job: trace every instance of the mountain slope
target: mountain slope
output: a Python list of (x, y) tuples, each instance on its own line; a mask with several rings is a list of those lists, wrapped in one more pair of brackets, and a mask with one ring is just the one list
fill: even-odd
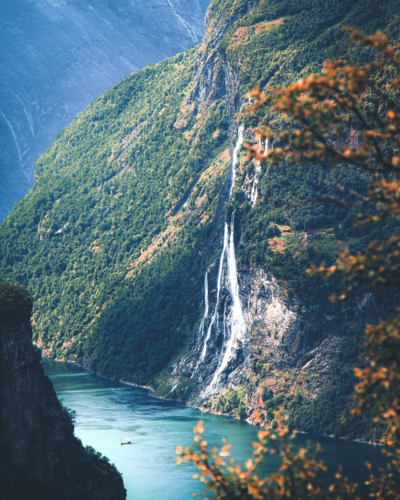
[[(228, 166), (227, 137), (228, 119), (225, 104), (221, 99), (204, 112), (193, 105), (190, 119), (194, 127), (191, 138), (178, 128), (182, 98), (188, 92), (196, 51), (192, 49), (185, 53), (132, 74), (95, 101), (58, 135), (57, 139), (36, 164), (37, 181), (25, 199), (18, 203), (3, 223), (5, 243), (2, 255), (17, 281), (31, 283), (36, 290), (35, 327), (40, 334), (39, 341), (57, 357), (75, 354), (80, 361), (92, 354), (91, 341), (106, 354), (93, 360), (93, 368), (102, 362), (102, 374), (144, 382), (138, 372), (130, 374), (130, 367), (143, 362), (147, 370), (158, 371), (183, 345), (196, 320), (199, 305), (183, 298), (179, 282), (190, 289), (197, 276), (188, 266), (195, 244), (205, 233), (213, 215)], [(20, 267), (18, 261), (23, 253), (32, 265)], [(14, 227), (19, 234), (16, 240), (8, 238), (7, 232)], [(138, 334), (126, 343), (134, 324)], [(118, 305), (122, 304), (123, 318), (119, 321)], [(117, 364), (113, 349), (124, 361)], [(109, 336), (110, 330), (119, 331), (117, 336)], [(111, 366), (106, 365), (111, 355)]]
[(90, 101), (130, 72), (152, 62), (156, 62), (175, 54), (196, 43), (202, 38), (205, 11), (209, 0), (153, 0), (146, 2), (125, 0), (116, 2), (101, 0), (88, 1), (64, 0), (60, 1), (36, 0), (17, 0), (4, 4), (2, 11), (0, 44), (1, 48), (0, 105), (0, 169), (2, 180), (0, 187), (0, 218), (4, 217), (14, 202), (24, 196), (34, 181), (32, 164), (51, 143), (59, 130), (73, 119), (76, 113), (86, 107)]
[[(365, 419), (349, 421), (354, 366), (362, 349), (363, 325), (391, 308), (391, 299), (363, 294), (336, 310), (327, 298), (342, 284), (308, 277), (303, 272), (311, 264), (332, 261), (340, 248), (361, 245), (399, 227), (396, 219), (377, 233), (362, 234), (352, 226), (353, 212), (329, 201), (324, 195), (336, 195), (338, 184), (362, 191), (368, 180), (352, 169), (328, 170), (265, 166), (244, 163), (239, 139), (243, 130), (246, 141), (253, 141), (256, 122), (245, 111), (246, 93), (253, 83), (282, 85), (319, 68), (323, 60), (333, 55), (362, 57), (357, 48), (349, 48), (342, 24), (357, 24), (369, 32), (381, 27), (393, 38), (398, 34), (398, 4), (392, 0), (383, 10), (373, 2), (349, 1), (325, 5), (317, 1), (263, 0), (253, 3), (222, 0), (210, 3), (204, 42), (182, 54), (132, 74), (90, 104), (56, 139), (36, 164), (37, 180), (25, 199), (18, 203), (0, 226), (1, 274), (6, 279), (25, 283), (37, 298), (33, 313), (34, 337), (46, 354), (83, 363), (103, 375), (143, 384), (153, 384), (158, 394), (184, 398), (213, 410), (250, 416), (257, 407), (268, 422), (273, 418), (273, 409), (283, 403), (293, 426), (306, 431), (377, 439), (381, 430)], [(277, 127), (285, 123), (270, 111), (266, 119)], [(352, 130), (344, 132), (344, 141), (355, 140)]]

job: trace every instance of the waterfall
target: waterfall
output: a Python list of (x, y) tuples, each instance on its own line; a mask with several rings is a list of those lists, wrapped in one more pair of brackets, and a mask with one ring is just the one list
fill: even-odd
[[(204, 329), (209, 315), (208, 292), (208, 271), (205, 280), (205, 310), (199, 330), (198, 338), (203, 342), (201, 353), (196, 367), (196, 371), (201, 363), (203, 363), (207, 354), (210, 339), (214, 328), (218, 328), (218, 313), (221, 300), (221, 287), (224, 274), (224, 263), (226, 258), (227, 278), (229, 289), (229, 294), (231, 299), (230, 314), (227, 314), (227, 302), (224, 303), (223, 325), (223, 346), (219, 354), (218, 365), (210, 384), (203, 393), (205, 395), (215, 392), (218, 388), (222, 374), (236, 354), (237, 349), (242, 345), (246, 335), (246, 327), (241, 302), (240, 302), (234, 241), (234, 233), (235, 211), (231, 215), (230, 223), (224, 222), (224, 236), (222, 252), (220, 256), (217, 283), (217, 291), (214, 310), (204, 339)], [(235, 169), (239, 150), (243, 142), (244, 127), (241, 125), (238, 130), (238, 139), (233, 152), (230, 174), (230, 181), (229, 198), (231, 197), (235, 183), (236, 175)]]
[[(221, 283), (223, 272), (223, 268), (224, 258), (228, 242), (228, 235), (227, 226), (225, 223), (224, 240), (223, 249), (221, 254), (218, 274), (217, 287), (217, 294), (215, 307), (213, 315), (208, 329), (206, 338), (204, 340), (203, 347), (199, 361), (198, 365), (204, 360), (207, 352), (207, 345), (209, 340), (211, 336), (212, 330), (214, 324), (217, 319), (220, 296)], [(204, 317), (205, 322), (206, 317)], [(208, 290), (207, 295), (208, 297)]]
[(257, 187), (258, 181), (256, 177), (253, 182), (253, 184), (251, 192), (250, 199), (252, 207), (254, 207), (256, 203), (258, 195), (258, 192)]
[(232, 313), (230, 322), (226, 325), (224, 313), (224, 343), (222, 360), (219, 365), (209, 386), (206, 391), (208, 394), (214, 392), (218, 387), (221, 375), (227, 367), (229, 363), (235, 356), (237, 350), (241, 345), (245, 339), (246, 331), (246, 326), (243, 313), (242, 306), (239, 295), (239, 287), (237, 277), (237, 271), (234, 242), (234, 222), (235, 212), (232, 212), (229, 234), (229, 241), (227, 249), (227, 258), (228, 274), (229, 290), (232, 301)]
[(204, 335), (204, 327), (206, 319), (208, 316), (209, 307), (208, 294), (208, 272), (210, 271), (206, 271), (205, 275), (204, 286), (204, 298), (205, 308), (202, 320), (200, 326), (199, 330), (200, 334), (200, 338), (202, 339)]
[(205, 319), (208, 315), (209, 306), (208, 297), (208, 270), (205, 274), (205, 282), (204, 286), (205, 290), (205, 310), (204, 317)]
[(234, 149), (231, 166), (231, 184), (229, 198), (231, 197), (235, 182), (236, 176), (235, 168), (237, 163), (237, 158), (238, 152), (243, 143), (243, 137), (244, 127), (245, 126), (241, 125), (238, 130), (238, 139)]
[[(254, 207), (257, 201), (258, 195), (258, 191), (257, 187), (258, 183), (257, 173), (261, 168), (260, 164), (258, 161), (255, 169), (256, 171), (254, 178), (254, 179), (251, 192), (250, 199), (252, 206), (253, 207)], [(265, 142), (265, 147), (263, 157), (267, 157), (268, 153), (269, 143), (268, 137)], [(260, 150), (261, 148), (261, 139), (259, 142)]]

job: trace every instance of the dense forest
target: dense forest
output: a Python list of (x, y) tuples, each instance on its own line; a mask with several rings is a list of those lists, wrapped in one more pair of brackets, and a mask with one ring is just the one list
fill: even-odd
[(196, 48), (166, 61), (149, 67), (131, 75), (97, 99), (67, 127), (59, 132), (53, 144), (35, 165), (36, 182), (27, 197), (18, 203), (2, 224), (1, 249), (2, 275), (15, 282), (23, 284), (33, 293), (35, 300), (33, 319), (35, 338), (48, 355), (60, 358), (71, 355), (80, 363), (96, 352), (92, 367), (106, 375), (144, 383), (182, 349), (197, 320), (199, 305), (188, 300), (180, 286), (186, 281), (190, 290), (202, 278), (187, 266), (197, 241), (205, 238), (229, 164), (227, 145), (228, 117), (224, 101), (217, 101), (204, 116), (194, 103), (187, 128), (192, 136), (176, 127), (182, 101), (189, 88)]
[[(197, 258), (208, 244), (211, 232), (223, 224), (215, 215), (230, 164), (228, 133), (244, 122), (246, 139), (251, 141), (258, 121), (243, 108), (233, 123), (224, 98), (219, 96), (211, 102), (188, 101), (199, 46), (131, 74), (91, 103), (71, 124), (57, 134), (54, 142), (35, 164), (36, 183), (25, 198), (18, 203), (0, 225), (0, 279), (25, 285), (34, 298), (33, 325), (35, 340), (49, 356), (84, 363), (103, 375), (137, 383), (158, 385), (160, 373), (183, 353), (197, 329), (202, 312), (202, 289), (205, 269), (218, 258), (219, 248), (207, 248), (208, 259)], [(304, 275), (311, 263), (333, 262), (339, 250), (360, 248), (373, 239), (379, 240), (398, 229), (398, 220), (392, 217), (385, 226), (364, 231), (352, 225), (359, 208), (352, 208), (354, 193), (365, 194), (369, 178), (349, 166), (334, 170), (264, 163), (257, 172), (254, 163), (245, 162), (242, 150), (232, 199), (225, 205), (225, 216), (237, 210), (238, 262), (265, 268), (286, 283), (288, 295), (309, 302), (317, 300), (328, 302), (328, 296), (342, 287), (342, 283)], [(350, 0), (325, 3), (309, 0), (259, 0), (251, 11), (247, 1), (214, 0), (210, 7), (208, 35), (218, 23), (225, 24), (225, 34), (216, 48), (200, 46), (215, 57), (216, 66), (227, 60), (239, 77), (243, 99), (253, 85), (284, 85), (321, 68), (322, 61), (333, 56), (358, 60), (364, 57), (356, 47), (349, 47), (347, 36), (340, 28), (346, 24), (358, 26), (368, 33), (380, 28), (394, 40), (399, 32), (400, 8), (394, 0), (378, 5), (373, 1)], [(273, 419), (272, 410), (282, 402), (289, 413), (291, 425), (304, 430), (339, 435), (346, 431), (340, 423), (351, 407), (351, 376), (363, 342), (357, 333), (350, 338), (352, 355), (338, 353), (325, 377), (327, 387), (312, 404), (306, 390), (301, 397), (265, 398), (265, 418)], [(242, 388), (213, 402), (215, 410), (246, 416), (246, 389)], [(269, 369), (261, 367), (264, 354), (254, 351), (251, 375), (261, 386)], [(367, 434), (373, 440), (377, 429), (366, 422), (353, 424), (352, 438)], [(277, 129), (291, 124), (270, 110), (264, 120)], [(249, 179), (257, 177), (258, 203), (251, 204), (248, 189)], [(358, 141), (357, 130), (343, 130), (343, 141)], [(346, 197), (347, 207), (330, 200), (339, 194)], [(332, 422), (326, 421), (326, 408), (334, 407)], [(344, 368), (345, 375), (338, 383), (336, 374)], [(304, 245), (306, 231), (313, 232)]]

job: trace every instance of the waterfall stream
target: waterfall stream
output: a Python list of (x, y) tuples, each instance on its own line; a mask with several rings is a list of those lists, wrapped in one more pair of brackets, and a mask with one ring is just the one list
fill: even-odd
[[(254, 207), (257, 201), (258, 195), (258, 187), (257, 189), (258, 181), (257, 172), (261, 170), (261, 167), (260, 162), (257, 162), (255, 169), (256, 170), (253, 183), (250, 197), (250, 201), (252, 205), (252, 207)], [(267, 158), (268, 152), (269, 142), (268, 137), (265, 142), (265, 146), (263, 156)], [(261, 141), (260, 139), (259, 144), (260, 149), (262, 148)]]
[(199, 338), (200, 342), (203, 339), (204, 335), (204, 330), (205, 322), (208, 316), (209, 312), (208, 288), (208, 276), (209, 270), (207, 270), (205, 274), (204, 286), (205, 294), (204, 302), (205, 304), (205, 309), (204, 313), (199, 329)]
[[(223, 345), (219, 353), (218, 366), (209, 385), (203, 392), (204, 396), (216, 392), (220, 383), (221, 376), (228, 366), (231, 360), (235, 358), (237, 350), (243, 343), (246, 333), (246, 326), (240, 299), (234, 241), (234, 231), (235, 211), (231, 216), (230, 224), (225, 221), (223, 247), (220, 257), (217, 282), (217, 290), (214, 310), (209, 323), (206, 336), (204, 337), (205, 326), (208, 320), (209, 312), (208, 289), (208, 270), (205, 279), (205, 310), (199, 330), (198, 338), (203, 344), (196, 370), (205, 359), (209, 348), (209, 342), (215, 329), (218, 329), (218, 316), (221, 297), (221, 287), (224, 274), (224, 263), (226, 258), (227, 277), (229, 292), (231, 298), (230, 313), (227, 314), (227, 304), (225, 300), (223, 319)], [(236, 174), (235, 170), (239, 150), (242, 145), (244, 128), (241, 124), (238, 130), (238, 139), (233, 152), (230, 174), (231, 182), (229, 194), (229, 200), (234, 189)]]
[[(204, 361), (207, 351), (207, 345), (212, 333), (212, 329), (217, 319), (220, 296), (221, 285), (223, 269), (224, 257), (227, 248), (228, 240), (228, 233), (227, 228), (225, 223), (224, 240), (223, 249), (221, 254), (220, 261), (218, 276), (217, 285), (217, 294), (216, 303), (214, 311), (210, 324), (207, 331), (207, 335), (204, 341), (202, 351), (199, 362), (200, 363)], [(207, 296), (207, 306), (208, 304), (208, 290), (204, 292)], [(204, 321), (206, 320), (206, 316), (204, 316)], [(207, 283), (208, 286), (208, 280)]]
[[(214, 374), (213, 379), (207, 389), (207, 393), (212, 393), (217, 390), (220, 380), (222, 374), (227, 367), (229, 363), (234, 357), (237, 350), (244, 339), (246, 332), (246, 327), (243, 314), (242, 306), (239, 295), (239, 288), (237, 276), (237, 270), (234, 243), (234, 222), (235, 212), (233, 212), (231, 218), (229, 233), (229, 240), (226, 254), (227, 258), (228, 276), (229, 290), (232, 300), (232, 312), (230, 321), (226, 322), (224, 313), (224, 344), (221, 352), (222, 356), (222, 360)], [(228, 225), (225, 221), (225, 228), (228, 229)]]

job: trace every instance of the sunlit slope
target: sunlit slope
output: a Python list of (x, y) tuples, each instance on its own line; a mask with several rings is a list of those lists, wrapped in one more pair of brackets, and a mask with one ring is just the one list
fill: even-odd
[(60, 358), (72, 355), (80, 362), (90, 359), (93, 367), (108, 375), (138, 381), (158, 370), (182, 348), (198, 316), (198, 304), (193, 299), (201, 284), (200, 270), (188, 265), (197, 242), (205, 236), (216, 207), (218, 194), (224, 183), (229, 162), (227, 139), (228, 116), (223, 101), (215, 103), (207, 110), (193, 103), (186, 123), (175, 126), (184, 98), (188, 92), (195, 60), (196, 48), (182, 54), (134, 73), (95, 100), (67, 127), (58, 134), (53, 144), (38, 160), (35, 171), (37, 179), (29, 194), (16, 205), (0, 226), (1, 275), (3, 279), (25, 284), (35, 297), (33, 320), (35, 339), (52, 355)]

